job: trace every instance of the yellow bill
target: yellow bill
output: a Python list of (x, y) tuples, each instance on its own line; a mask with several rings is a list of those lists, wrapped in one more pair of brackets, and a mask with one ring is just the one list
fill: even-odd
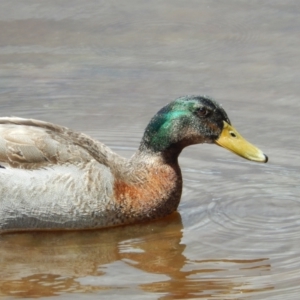
[(227, 123), (228, 122), (222, 121), (224, 122), (224, 126), (220, 136), (215, 142), (220, 146), (225, 148), (240, 156), (249, 160), (266, 163), (268, 161), (268, 157), (259, 149), (247, 141), (237, 132), (235, 128)]

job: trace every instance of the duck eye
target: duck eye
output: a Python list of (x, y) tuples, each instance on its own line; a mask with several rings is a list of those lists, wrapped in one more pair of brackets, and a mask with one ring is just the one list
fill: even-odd
[(202, 117), (206, 117), (209, 113), (209, 110), (208, 109), (204, 107), (199, 107), (201, 108), (198, 108), (197, 112), (198, 116)]

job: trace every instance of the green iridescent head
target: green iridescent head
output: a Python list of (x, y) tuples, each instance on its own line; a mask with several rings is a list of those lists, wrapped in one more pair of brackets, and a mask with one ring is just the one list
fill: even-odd
[(230, 124), (230, 121), (226, 113), (222, 107), (213, 100), (205, 96), (187, 96), (179, 98), (162, 108), (152, 119), (146, 128), (140, 149), (146, 148), (154, 152), (164, 151), (172, 147), (180, 151), (186, 146), (199, 143), (213, 143), (219, 136), (223, 128), (223, 120)]

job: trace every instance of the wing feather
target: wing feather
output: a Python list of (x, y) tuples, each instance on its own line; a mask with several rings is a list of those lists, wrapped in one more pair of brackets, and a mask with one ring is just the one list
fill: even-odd
[(108, 165), (110, 161), (121, 160), (121, 157), (116, 154), (103, 144), (82, 133), (78, 133), (65, 127), (41, 121), (29, 119), (25, 119), (12, 117), (13, 118), (0, 118), (0, 165), (4, 167), (9, 167), (27, 169), (33, 169), (42, 168), (50, 165), (56, 164), (60, 165), (69, 163), (77, 165), (81, 164), (85, 164), (92, 159), (94, 159), (103, 164)]

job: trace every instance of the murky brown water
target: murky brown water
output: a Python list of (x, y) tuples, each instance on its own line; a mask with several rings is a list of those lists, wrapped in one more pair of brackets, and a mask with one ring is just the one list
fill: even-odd
[(238, 130), (270, 156), (270, 162), (265, 165), (248, 162), (212, 145), (198, 145), (185, 150), (180, 158), (184, 179), (184, 191), (178, 214), (157, 222), (89, 232), (8, 234), (0, 236), (0, 294), (3, 298), (16, 297), (58, 299), (97, 299), (101, 296), (113, 299), (175, 299), (299, 299), (300, 261), (300, 171), (299, 152), (300, 38), (300, 7), (297, 0), (279, 1), (148, 1), (53, 1), (20, 1), (12, 0), (0, 2), (0, 114), (41, 119), (61, 124), (92, 135), (127, 157), (131, 156), (138, 145), (147, 122), (166, 103), (184, 94), (208, 94), (221, 102)]

